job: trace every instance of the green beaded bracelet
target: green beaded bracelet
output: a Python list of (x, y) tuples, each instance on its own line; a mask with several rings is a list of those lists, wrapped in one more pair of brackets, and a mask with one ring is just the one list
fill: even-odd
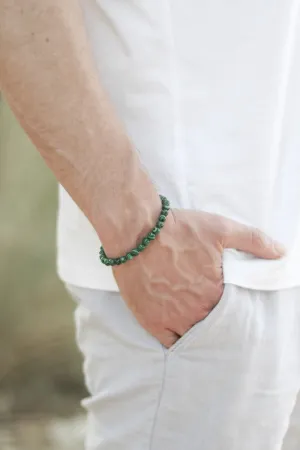
[(109, 258), (106, 254), (104, 250), (103, 246), (101, 246), (99, 254), (100, 261), (104, 264), (108, 266), (113, 266), (122, 264), (130, 260), (139, 255), (142, 251), (146, 249), (151, 242), (158, 234), (163, 227), (165, 223), (170, 208), (170, 204), (167, 198), (161, 195), (160, 195), (162, 206), (161, 212), (159, 217), (154, 227), (141, 242), (138, 246), (129, 252), (125, 255), (118, 258)]

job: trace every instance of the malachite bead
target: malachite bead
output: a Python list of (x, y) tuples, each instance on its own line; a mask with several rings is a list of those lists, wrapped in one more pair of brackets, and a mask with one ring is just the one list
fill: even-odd
[(101, 246), (99, 253), (99, 258), (102, 263), (108, 266), (120, 265), (124, 263), (129, 260), (131, 260), (146, 248), (150, 243), (158, 234), (165, 224), (166, 218), (169, 212), (170, 208), (170, 203), (165, 196), (160, 195), (162, 206), (160, 215), (155, 226), (151, 231), (142, 241), (140, 245), (123, 256), (118, 258), (111, 258), (107, 257), (103, 247)]

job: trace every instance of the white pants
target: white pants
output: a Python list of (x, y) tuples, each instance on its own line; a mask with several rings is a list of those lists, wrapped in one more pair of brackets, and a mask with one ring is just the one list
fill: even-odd
[(68, 286), (78, 303), (76, 312), (77, 342), (84, 356), (84, 373), (90, 397), (82, 402), (88, 413), (86, 450), (300, 450), (300, 288), (274, 292), (261, 292), (248, 290), (232, 285), (227, 285), (220, 303), (206, 319), (197, 324), (169, 350), (164, 349), (161, 344), (140, 326), (117, 293), (103, 296), (100, 291)]

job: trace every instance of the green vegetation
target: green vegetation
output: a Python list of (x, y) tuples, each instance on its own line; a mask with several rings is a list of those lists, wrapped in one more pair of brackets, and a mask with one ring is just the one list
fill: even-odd
[(2, 99), (0, 103), (0, 399), (5, 398), (13, 412), (69, 414), (79, 408), (78, 400), (85, 395), (81, 373), (81, 359), (74, 342), (73, 318), (72, 314), (74, 306), (57, 277), (55, 271), (56, 182), (54, 178)]

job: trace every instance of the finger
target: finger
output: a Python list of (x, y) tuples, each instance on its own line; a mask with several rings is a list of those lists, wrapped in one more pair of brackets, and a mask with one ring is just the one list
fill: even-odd
[(272, 239), (260, 230), (256, 228), (246, 226), (233, 221), (228, 221), (224, 235), (224, 248), (232, 248), (252, 254), (260, 258), (269, 259), (276, 259), (281, 257), (286, 253), (283, 245)]
[(180, 337), (179, 335), (175, 333), (170, 330), (165, 329), (160, 333), (156, 333), (155, 336), (160, 342), (164, 347), (169, 348), (173, 346)]

